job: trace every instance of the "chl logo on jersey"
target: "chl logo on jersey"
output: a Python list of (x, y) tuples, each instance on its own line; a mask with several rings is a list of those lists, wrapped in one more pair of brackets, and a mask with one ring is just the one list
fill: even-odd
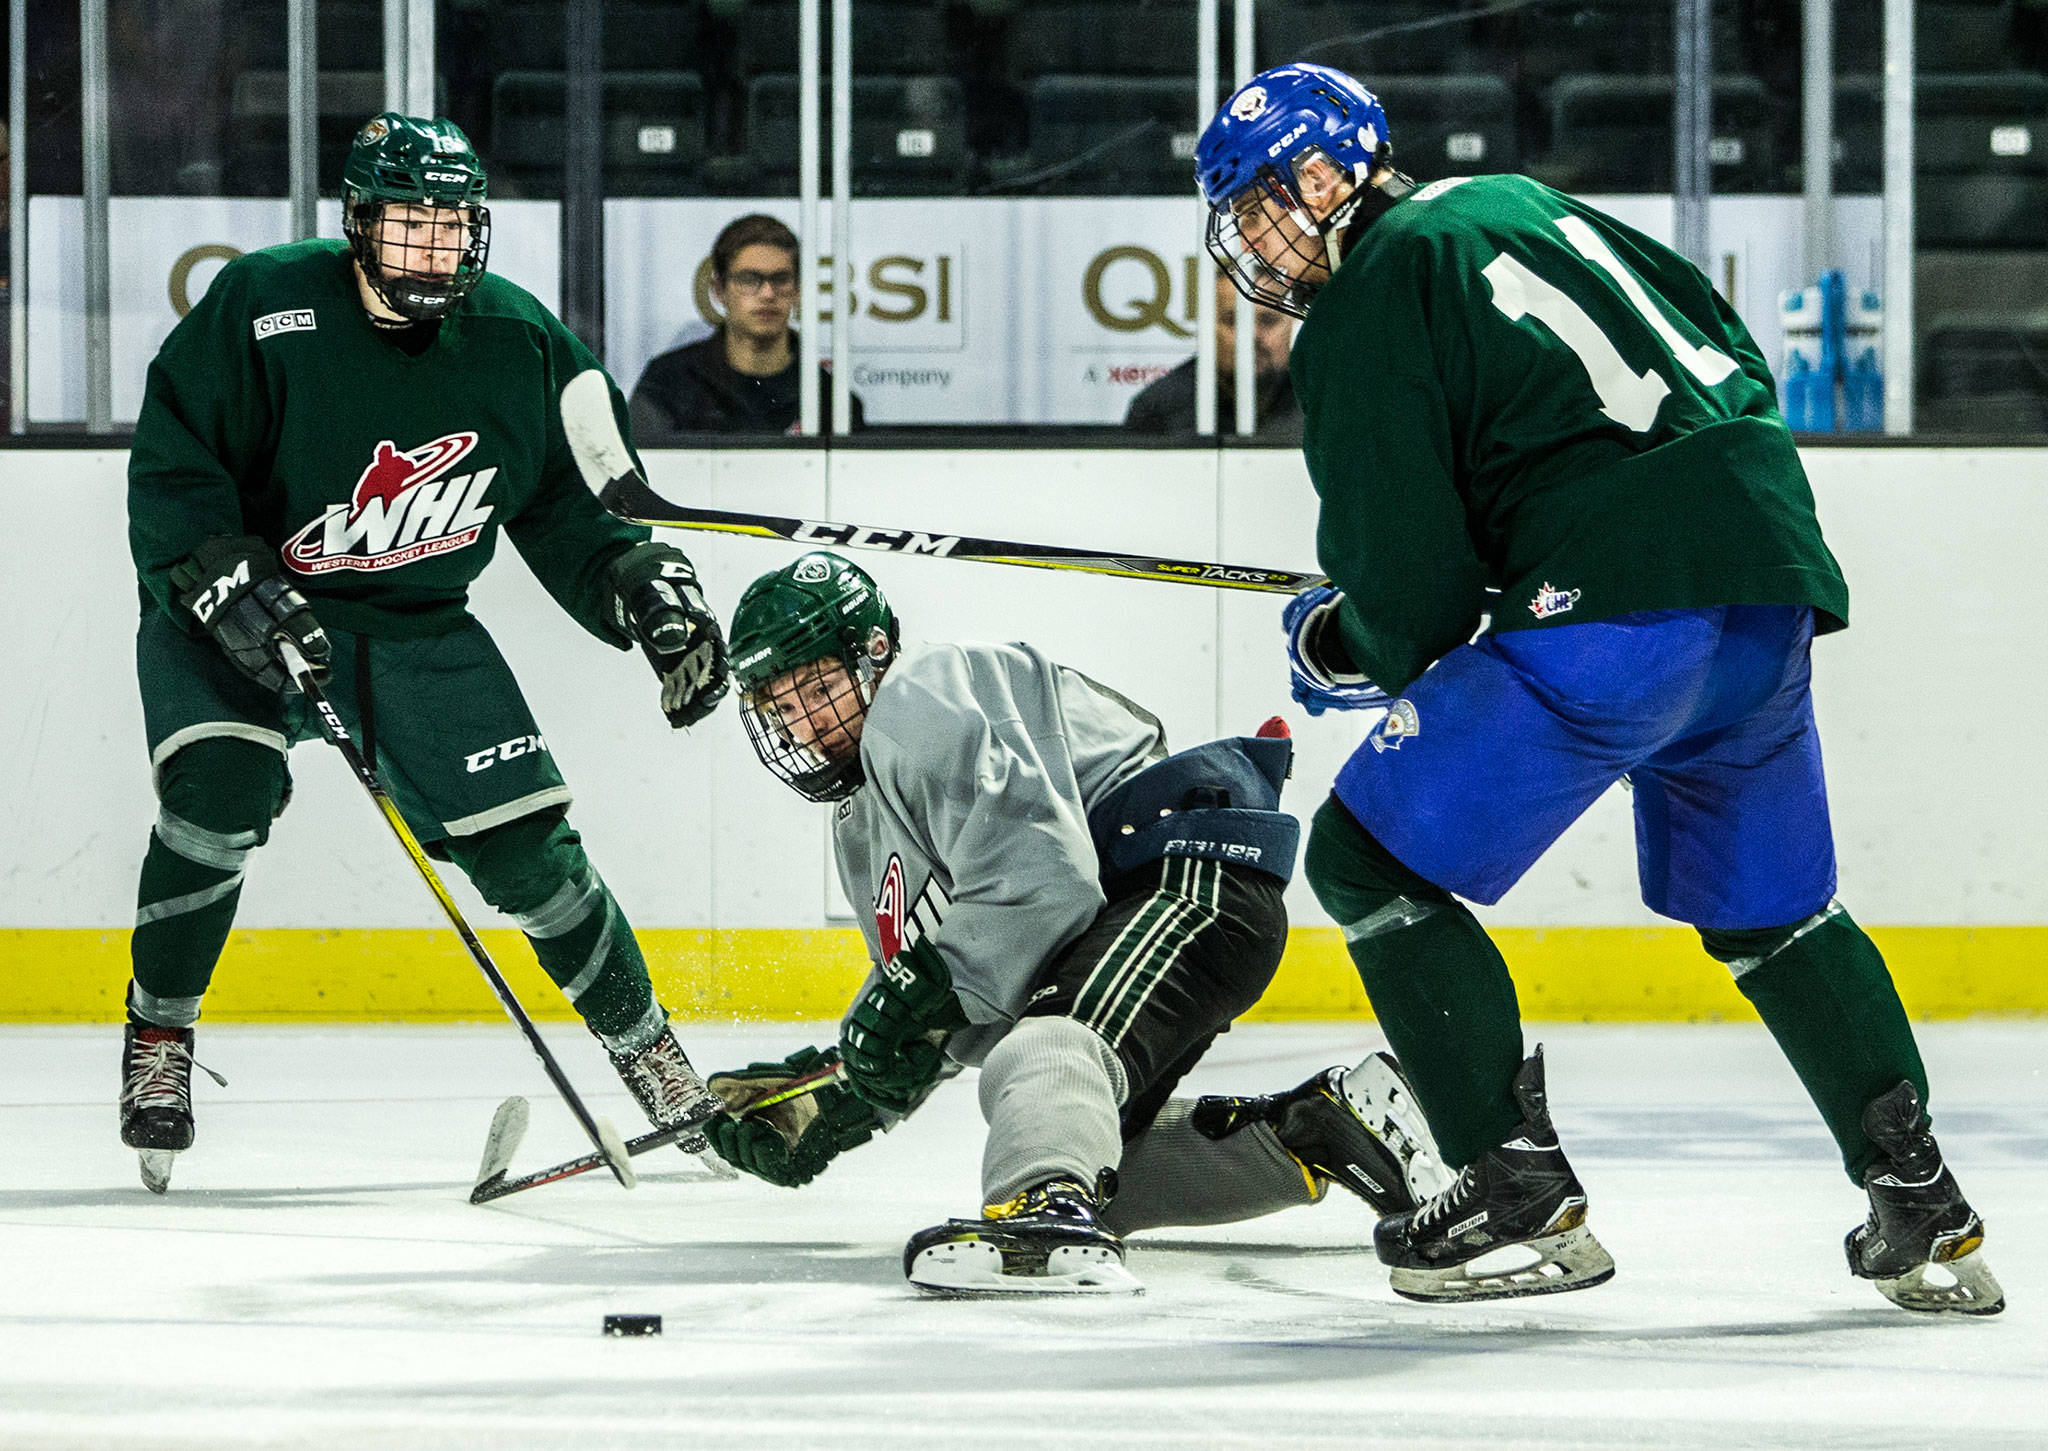
[(495, 508), (482, 502), (498, 470), (494, 467), (444, 478), (476, 445), (478, 434), (460, 431), (409, 450), (399, 450), (391, 440), (379, 441), (347, 504), (333, 504), (286, 542), (282, 554), (290, 568), (308, 576), (342, 569), (371, 572), (403, 567), (420, 559), (461, 549), (476, 542)]
[(950, 896), (934, 877), (929, 876), (914, 904), (908, 904), (904, 870), (899, 856), (892, 853), (884, 874), (874, 908), (883, 963), (891, 961), (903, 950), (937, 928), (950, 904)]

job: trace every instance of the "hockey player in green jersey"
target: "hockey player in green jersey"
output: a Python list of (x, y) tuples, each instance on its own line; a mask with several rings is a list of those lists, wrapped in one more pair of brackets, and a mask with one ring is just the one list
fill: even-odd
[[(847, 560), (821, 551), (755, 580), (733, 615), (732, 644), (742, 717), (762, 763), (806, 798), (834, 803), (833, 854), (875, 964), (831, 1048), (712, 1077), (732, 1114), (711, 1124), (712, 1143), (737, 1166), (780, 1185), (807, 1183), (836, 1155), (917, 1108), (942, 1077), (976, 1064), (987, 1134), (981, 1216), (936, 1224), (908, 1241), (903, 1264), (913, 1285), (939, 1294), (1131, 1291), (1120, 1235), (1138, 1228), (1230, 1222), (1317, 1200), (1337, 1182), (1383, 1213), (1411, 1206), (1441, 1181), (1434, 1150), (1397, 1066), (1383, 1053), (1264, 1098), (1175, 1098), (1172, 1091), (1220, 1033), (1265, 991), (1286, 941), (1283, 888), (1297, 855), (1299, 822), (1278, 808), (1292, 746), (1275, 735), (1217, 741), (1169, 756), (1159, 720), (1130, 700), (1023, 644), (900, 644), (897, 618), (873, 580)], [(841, 1063), (846, 1084), (769, 1103)]]
[(142, 589), (137, 663), (159, 812), (140, 877), (120, 1098), (122, 1139), (143, 1153), (145, 1182), (162, 1193), (173, 1154), (192, 1145), (193, 1024), (234, 918), (245, 865), (289, 797), (286, 750), (317, 731), (273, 650), (280, 635), (327, 676), (331, 696), (416, 835), (518, 924), (654, 1122), (701, 1116), (710, 1097), (670, 1030), (630, 927), (565, 817), (571, 796), (504, 660), (467, 606), (467, 589), (491, 558), (501, 527), (560, 606), (609, 647), (642, 649), (660, 678), (661, 705), (675, 727), (704, 720), (727, 689), (723, 639), (686, 556), (606, 514), (582, 483), (561, 426), (557, 400), (567, 381), (598, 363), (529, 293), (489, 272), (485, 168), (454, 124), (385, 113), (356, 135), (344, 169), (344, 241), (317, 240), (264, 249), (232, 261), (167, 339), (150, 369), (129, 463), (129, 538)]
[(1984, 1232), (1928, 1132), (1926, 1073), (1880, 953), (1834, 898), (1835, 860), (1810, 694), (1810, 638), (1847, 625), (1848, 599), (1762, 357), (1736, 315), (1690, 262), (1592, 208), (1519, 175), (1448, 178), (1419, 187), (1393, 169), (1386, 114), (1373, 94), (1344, 73), (1302, 63), (1269, 70), (1232, 95), (1198, 142), (1196, 175), (1211, 209), (1209, 247), (1247, 295), (1303, 318), (1291, 361), (1309, 471), (1321, 501), (1317, 551), (1332, 584), (1301, 594), (1284, 613), (1297, 696), (1308, 708), (1385, 709), (1316, 816), (1304, 866), (1320, 901), (1341, 926), (1381, 1024), (1413, 1081), (1456, 1182), (1416, 1211), (1382, 1220), (1376, 1244), (1402, 1294), (1448, 1300), (1556, 1292), (1601, 1283), (1614, 1266), (1587, 1226), (1587, 1199), (1551, 1128), (1539, 1049), (1525, 1060), (1514, 988), (1501, 955), (1460, 899), (1493, 904), (1608, 787), (1632, 783), (1642, 897), (1653, 910), (1693, 925), (1761, 1016), (1815, 1100), (1869, 1209), (1845, 1242), (1850, 1269), (1907, 1309), (1994, 1313), (2004, 1301), (1978, 1250)]

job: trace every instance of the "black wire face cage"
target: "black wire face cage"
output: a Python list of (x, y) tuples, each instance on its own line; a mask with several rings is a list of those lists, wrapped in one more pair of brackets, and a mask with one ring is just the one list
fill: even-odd
[[(350, 207), (345, 230), (354, 252), (377, 295), (397, 314), (417, 322), (445, 317), (485, 274), (489, 247), (490, 223), (488, 207), (480, 205), (443, 206), (430, 202), (407, 203), (357, 198)], [(407, 238), (392, 210), (407, 205), (432, 208), (435, 213), (454, 211), (464, 214), (463, 242), (460, 248), (418, 244)], [(415, 258), (415, 265), (406, 269), (385, 266), (385, 254)]]
[[(834, 802), (852, 795), (865, 780), (858, 749), (858, 730), (873, 696), (877, 670), (865, 661), (848, 669), (845, 659), (832, 654), (785, 673), (741, 693), (741, 716), (757, 756), (772, 773), (810, 801)], [(841, 688), (829, 693), (820, 686), (835, 673), (845, 681)]]
[(1240, 292), (1259, 304), (1301, 319), (1306, 317), (1310, 303), (1328, 277), (1327, 250), (1322, 240), (1325, 228), (1318, 228), (1292, 191), (1277, 175), (1263, 169), (1255, 181), (1238, 192), (1225, 207), (1212, 207), (1205, 239), (1209, 251)]

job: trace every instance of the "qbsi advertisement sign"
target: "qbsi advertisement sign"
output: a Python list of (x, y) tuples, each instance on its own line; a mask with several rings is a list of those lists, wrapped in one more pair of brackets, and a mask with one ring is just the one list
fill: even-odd
[[(829, 359), (831, 326), (843, 299), (852, 316), (853, 387), (877, 423), (1116, 423), (1140, 387), (1194, 352), (1195, 286), (1202, 275), (1199, 206), (1193, 201), (1154, 199), (874, 200), (854, 203), (851, 264), (822, 259), (820, 347)], [(289, 239), (288, 205), (280, 199), (120, 198), (110, 202), (114, 418), (131, 423), (140, 409), (146, 367), (172, 328), (234, 256)], [(607, 366), (629, 391), (650, 357), (704, 335), (720, 317), (710, 289), (710, 249), (718, 231), (737, 216), (760, 210), (797, 224), (798, 206), (788, 200), (623, 199), (606, 202)], [(30, 418), (39, 424), (83, 419), (85, 399), (81, 206), (77, 198), (38, 197), (31, 200), (29, 264)], [(493, 204), (490, 266), (554, 307), (559, 291), (559, 215), (552, 202), (516, 201)], [(322, 235), (339, 236), (339, 204), (322, 203)]]
[[(1142, 385), (1193, 354), (1202, 213), (1192, 199), (876, 199), (853, 203), (850, 263), (821, 256), (819, 338), (820, 356), (829, 362), (832, 329), (843, 306), (850, 317), (851, 387), (876, 423), (1117, 423)], [(607, 202), (607, 363), (628, 389), (650, 358), (703, 336), (721, 319), (711, 288), (711, 249), (721, 228), (756, 209), (797, 228), (801, 209), (789, 199), (754, 204), (702, 199), (650, 199)], [(829, 239), (830, 206), (819, 224)]]

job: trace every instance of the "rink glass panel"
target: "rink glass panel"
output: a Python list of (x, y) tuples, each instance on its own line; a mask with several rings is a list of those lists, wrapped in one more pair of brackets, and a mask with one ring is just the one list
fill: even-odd
[[(846, 310), (855, 383), (873, 425), (1094, 428), (1110, 444), (1131, 396), (1193, 352), (1197, 291), (1205, 279), (1190, 155), (1206, 109), (1195, 96), (1198, 6), (1191, 0), (854, 0), (851, 256), (823, 261), (820, 344)], [(1401, 165), (1420, 178), (1515, 170), (1591, 197), (1657, 236), (1670, 233), (1672, 7), (1661, 0), (1535, 0), (1519, 7), (1390, 0), (1258, 0), (1254, 63), (1310, 58), (1353, 70), (1384, 95)], [(1918, 426), (1925, 433), (2022, 436), (2048, 432), (2048, 11), (2045, 0), (1922, 0), (1916, 41)], [(797, 218), (797, 0), (622, 0), (603, 6), (606, 361), (629, 388), (649, 357), (717, 323), (705, 262), (719, 226), (750, 209)], [(108, 0), (116, 425), (130, 421), (147, 357), (226, 256), (287, 237), (285, 0)], [(1807, 281), (1800, 242), (1802, 7), (1797, 0), (1717, 0), (1714, 19), (1713, 275), (1779, 365), (1778, 291)], [(565, 8), (552, 0), (442, 0), (436, 11), (436, 95), (490, 164), (499, 225), (493, 264), (552, 303), (558, 292)], [(65, 0), (28, 0), (25, 136), (32, 242), (8, 273), (30, 282), (30, 419), (52, 430), (83, 417), (79, 7)], [(1853, 289), (1876, 284), (1880, 254), (1882, 0), (1839, 0), (1834, 8), (1839, 256)], [(383, 103), (385, 43), (382, 0), (318, 0), (319, 188), (334, 199), (349, 134)], [(823, 174), (830, 190), (831, 5), (823, 0)], [(1218, 4), (1219, 101), (1233, 72), (1231, 4)]]

